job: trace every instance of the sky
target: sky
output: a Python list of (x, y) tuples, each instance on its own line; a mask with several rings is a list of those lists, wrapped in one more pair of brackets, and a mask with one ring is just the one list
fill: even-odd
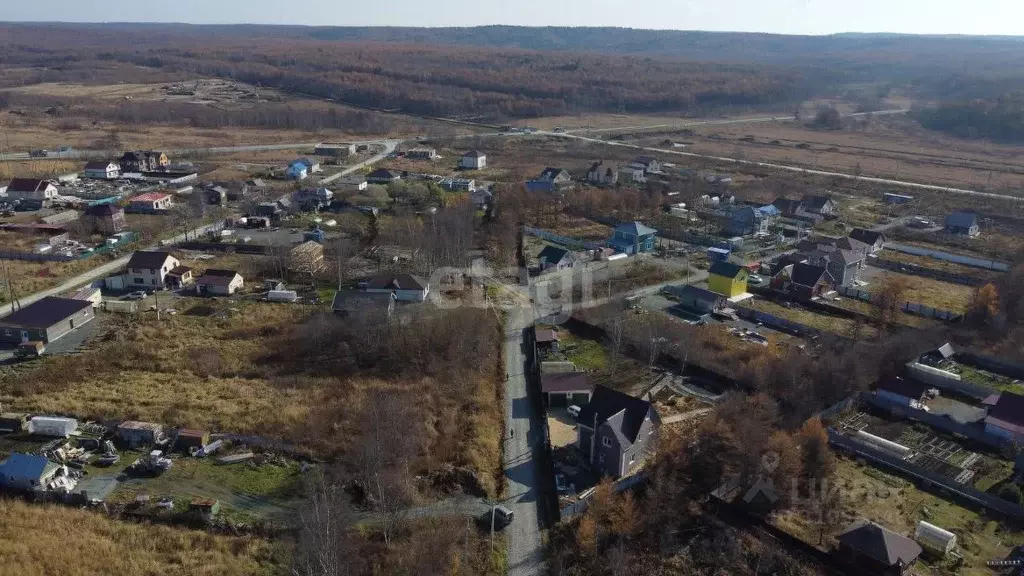
[(1024, 35), (1024, 1), (1020, 0), (795, 0), (476, 0), (234, 0), (174, 0), (162, 3), (133, 0), (0, 0), (0, 20), (15, 21), (240, 23), (354, 26), (467, 26), (494, 24), (537, 26), (610, 26), (665, 29), (766, 32), (786, 34), (827, 34), (841, 32), (891, 32), (925, 34), (977, 34)]

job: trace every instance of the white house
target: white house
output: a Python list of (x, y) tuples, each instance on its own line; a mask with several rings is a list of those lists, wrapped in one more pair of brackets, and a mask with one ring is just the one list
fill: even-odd
[(399, 274), (397, 275), (381, 275), (373, 277), (366, 281), (361, 283), (360, 287), (367, 293), (393, 293), (397, 301), (420, 302), (425, 300), (429, 290), (429, 284), (425, 279), (407, 274)]
[(58, 195), (58, 190), (51, 181), (36, 179), (14, 178), (7, 187), (6, 193), (9, 199), (31, 200), (38, 201), (47, 201), (53, 199)]
[(170, 194), (155, 192), (151, 192), (136, 196), (130, 199), (128, 209), (129, 212), (155, 212), (170, 209), (173, 199)]
[(234, 270), (207, 269), (204, 274), (195, 280), (196, 293), (208, 295), (227, 296), (232, 295), (244, 285), (244, 278)]
[(125, 287), (133, 289), (142, 288), (154, 289), (166, 287), (169, 272), (180, 266), (180, 261), (167, 252), (151, 251), (138, 251), (133, 254), (126, 267), (126, 280)]
[(117, 179), (121, 174), (121, 169), (118, 163), (111, 162), (88, 162), (84, 169), (84, 175), (86, 178), (101, 179)]
[(639, 165), (629, 165), (619, 169), (618, 181), (625, 184), (642, 184), (646, 182), (646, 174), (644, 168)]
[(478, 170), (486, 167), (486, 155), (481, 152), (475, 150), (464, 153), (460, 161), (460, 167), (469, 170)]

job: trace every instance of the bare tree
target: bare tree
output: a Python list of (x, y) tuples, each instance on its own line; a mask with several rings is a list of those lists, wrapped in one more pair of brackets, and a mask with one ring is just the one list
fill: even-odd
[(320, 471), (310, 475), (310, 494), (305, 507), (299, 515), (300, 535), (293, 559), (292, 575), (297, 576), (346, 576), (357, 573), (359, 557), (350, 530), (356, 518), (349, 504), (347, 494), (338, 486), (330, 483)]

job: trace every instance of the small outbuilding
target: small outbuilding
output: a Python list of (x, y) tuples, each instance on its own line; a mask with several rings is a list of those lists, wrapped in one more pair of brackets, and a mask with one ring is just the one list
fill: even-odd
[(34, 341), (46, 343), (53, 342), (92, 321), (96, 317), (91, 300), (82, 300), (67, 298), (47, 297), (20, 309), (5, 318), (0, 319), (0, 341), (13, 344), (19, 344)]
[(188, 429), (183, 429), (178, 432), (175, 445), (178, 449), (187, 450), (191, 448), (200, 448), (210, 443), (210, 433), (204, 430)]
[(207, 269), (204, 274), (195, 280), (195, 284), (197, 293), (205, 295), (220, 296), (228, 296), (232, 295), (244, 285), (244, 278), (234, 270)]
[(553, 408), (573, 405), (580, 406), (585, 406), (589, 403), (594, 388), (586, 373), (581, 372), (546, 373), (541, 376), (541, 388), (548, 406)]
[(150, 446), (163, 441), (164, 437), (163, 428), (160, 424), (147, 422), (133, 421), (127, 421), (120, 424), (117, 429), (117, 436), (130, 448), (136, 448), (140, 446)]

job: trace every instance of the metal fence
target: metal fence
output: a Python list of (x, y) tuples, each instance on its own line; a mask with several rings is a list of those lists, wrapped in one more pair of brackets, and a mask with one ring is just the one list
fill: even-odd
[(865, 393), (862, 397), (866, 403), (887, 412), (896, 418), (904, 418), (924, 423), (934, 428), (978, 442), (996, 450), (1001, 451), (1011, 446), (1007, 439), (987, 433), (984, 428), (979, 425), (961, 424), (945, 416), (932, 413), (893, 401), (873, 393)]
[(903, 474), (926, 485), (935, 485), (963, 501), (985, 509), (997, 512), (1006, 517), (1024, 521), (1024, 508), (995, 496), (957, 482), (953, 479), (921, 467), (879, 450), (847, 436), (842, 435), (830, 428), (828, 431), (830, 443), (837, 448)]
[[(963, 315), (952, 311), (939, 309), (922, 304), (907, 301), (901, 305), (901, 310), (911, 314), (948, 321), (960, 321)], [(850, 286), (837, 288), (837, 292), (845, 296), (867, 302), (873, 302), (873, 295), (869, 292)]]
[(552, 232), (527, 226), (522, 226), (522, 233), (540, 238), (570, 248), (575, 249), (598, 250), (605, 246), (605, 242), (592, 242), (570, 237), (559, 235)]
[(795, 322), (763, 312), (742, 306), (736, 308), (737, 315), (748, 320), (761, 323), (773, 328), (788, 332), (798, 336), (821, 336), (823, 333), (819, 330), (803, 324)]
[(907, 365), (904, 376), (944, 391), (979, 400), (983, 400), (996, 392), (994, 389), (979, 385), (929, 370), (916, 362), (912, 362)]
[(1004, 272), (1009, 270), (1009, 264), (1002, 262), (975, 257), (956, 254), (928, 248), (891, 242), (886, 242), (885, 248), (890, 249), (909, 254), (934, 257), (938, 259), (974, 267)]

